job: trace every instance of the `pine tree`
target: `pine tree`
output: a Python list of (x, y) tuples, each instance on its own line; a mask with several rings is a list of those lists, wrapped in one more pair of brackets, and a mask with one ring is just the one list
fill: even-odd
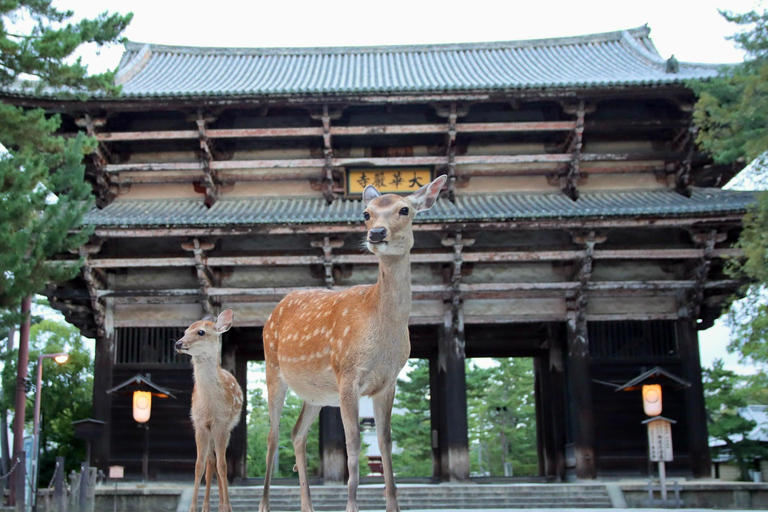
[(745, 385), (747, 379), (725, 368), (722, 359), (714, 360), (713, 367), (704, 369), (703, 374), (706, 407), (710, 422), (708, 429), (710, 436), (723, 442), (727, 451), (735, 460), (740, 468), (741, 480), (746, 481), (750, 480), (748, 469), (751, 462), (766, 455), (766, 451), (758, 441), (748, 439), (747, 435), (755, 428), (756, 423), (743, 417), (740, 413), (739, 409), (747, 405), (746, 395), (750, 392)]
[(98, 91), (108, 95), (119, 92), (113, 82), (113, 72), (90, 76), (79, 58), (71, 62), (72, 55), (84, 42), (99, 45), (121, 41), (120, 36), (133, 15), (103, 14), (95, 19), (69, 23), (74, 13), (55, 9), (49, 0), (0, 1), (0, 92), (4, 98), (0, 106), (0, 143), (8, 151), (0, 156), (0, 293), (0, 309), (16, 308), (22, 297), (41, 292), (47, 283), (71, 279), (78, 271), (78, 265), (56, 263), (53, 256), (75, 249), (87, 240), (89, 232), (80, 228), (83, 216), (92, 205), (91, 190), (84, 178), (83, 156), (95, 150), (95, 142), (82, 135), (67, 139), (56, 134), (61, 122), (59, 117), (47, 114), (41, 109), (27, 109), (12, 104), (13, 95), (21, 90), (27, 93), (54, 92), (69, 96)]
[[(697, 143), (710, 153), (717, 163), (751, 163), (759, 182), (766, 178), (766, 152), (768, 148), (768, 11), (753, 11), (743, 14), (720, 11), (726, 19), (740, 26), (742, 30), (730, 38), (746, 53), (746, 60), (738, 65), (724, 68), (719, 77), (708, 81), (690, 84), (699, 97), (695, 107), (694, 120), (699, 128)], [(743, 290), (745, 299), (732, 304), (728, 317), (733, 336), (729, 349), (738, 352), (746, 362), (757, 366), (762, 372), (753, 380), (764, 383), (768, 380), (765, 373), (768, 368), (768, 306), (765, 300), (765, 287), (768, 282), (768, 192), (763, 192), (758, 198), (757, 206), (744, 217), (743, 230), (737, 245), (744, 250), (746, 258), (730, 261), (727, 269), (735, 278), (745, 278), (752, 283)]]

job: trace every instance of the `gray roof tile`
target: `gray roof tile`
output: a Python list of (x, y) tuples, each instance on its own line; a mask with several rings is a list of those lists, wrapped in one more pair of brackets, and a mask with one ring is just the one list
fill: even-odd
[(197, 97), (215, 95), (239, 96), (508, 90), (533, 88), (600, 87), (618, 85), (647, 85), (680, 83), (686, 80), (713, 77), (716, 73), (716, 65), (681, 63), (679, 73), (665, 73), (666, 61), (659, 55), (648, 36), (649, 28), (642, 27), (632, 30), (557, 39), (464, 44), (335, 48), (216, 48), (182, 47), (128, 43), (116, 79), (123, 84), (123, 97)]
[[(707, 214), (744, 213), (755, 201), (755, 193), (706, 188), (693, 190), (692, 196), (688, 198), (669, 190), (642, 190), (615, 192), (583, 192), (576, 203), (561, 193), (519, 193), (480, 195), (457, 195), (455, 204), (441, 199), (431, 210), (421, 213), (415, 220), (420, 223), (439, 222), (519, 221), (544, 219), (612, 218), (641, 216), (678, 217)], [(328, 206), (323, 198), (235, 198), (219, 200), (208, 210), (201, 200), (118, 200), (101, 210), (95, 209), (86, 216), (85, 224), (105, 227), (183, 227), (235, 225), (360, 223), (363, 207), (360, 201), (336, 201)]]

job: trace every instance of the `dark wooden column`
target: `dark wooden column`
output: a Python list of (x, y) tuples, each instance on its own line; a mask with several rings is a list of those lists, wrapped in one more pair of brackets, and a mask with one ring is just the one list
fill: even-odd
[(430, 381), (434, 385), (429, 392), (437, 408), (437, 442), (440, 461), (440, 478), (444, 481), (466, 481), (469, 477), (468, 423), (467, 418), (465, 362), (463, 351), (456, 350), (450, 338), (441, 331), (438, 346), (438, 358), (430, 360), (430, 374), (436, 377)]
[(339, 407), (322, 407), (319, 417), (319, 430), (320, 468), (324, 483), (344, 483), (347, 475), (347, 461), (345, 437), (341, 415)]
[(534, 387), (537, 435), (537, 451), (539, 472), (539, 476), (555, 476), (555, 451), (553, 430), (554, 420), (552, 416), (550, 375), (547, 358), (537, 356), (534, 360), (534, 370), (535, 380)]
[(698, 335), (695, 323), (692, 319), (679, 319), (677, 323), (678, 346), (683, 369), (682, 377), (691, 383), (690, 387), (683, 391), (685, 395), (686, 413), (688, 428), (686, 435), (688, 440), (690, 465), (694, 478), (709, 478), (711, 474), (711, 460), (709, 456), (707, 422), (701, 371)]
[(246, 416), (248, 395), (247, 384), (247, 360), (239, 354), (236, 354), (234, 375), (238, 383), (243, 391), (246, 403), (244, 403), (239, 422), (232, 431), (230, 442), (227, 452), (228, 474), (230, 481), (238, 482), (246, 477), (247, 433), (247, 427)]
[(438, 433), (440, 429), (440, 411), (438, 395), (439, 395), (438, 372), (438, 359), (436, 353), (429, 358), (429, 374), (430, 396), (430, 430), (431, 434), (430, 443), (431, 441), (433, 468), (432, 475), (434, 479), (441, 480), (441, 459), (438, 441)]
[(551, 413), (554, 463), (553, 474), (560, 481), (566, 481), (566, 461), (565, 448), (567, 441), (567, 428), (566, 381), (564, 367), (564, 351), (565, 337), (563, 324), (551, 324), (549, 330), (549, 352), (547, 362), (549, 369), (549, 378), (543, 382), (544, 388), (545, 404)]
[(570, 408), (576, 475), (577, 479), (596, 479), (596, 468), (594, 450), (594, 416), (592, 404), (591, 385), (590, 359), (586, 320), (583, 311), (568, 312), (570, 317), (567, 324), (568, 362), (568, 386), (570, 390), (571, 402)]
[(113, 373), (114, 339), (114, 332), (110, 331), (106, 335), (97, 337), (95, 345), (93, 395), (92, 418), (106, 423), (102, 436), (92, 441), (90, 465), (108, 473), (110, 449), (111, 428), (112, 396), (105, 391), (113, 387), (112, 377)]

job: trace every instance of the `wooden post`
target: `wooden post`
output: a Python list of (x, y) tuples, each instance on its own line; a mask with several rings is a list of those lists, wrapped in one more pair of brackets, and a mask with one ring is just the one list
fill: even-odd
[[(247, 433), (246, 410), (247, 404), (244, 404), (239, 423), (235, 427), (232, 433), (231, 440), (227, 455), (230, 472), (230, 477), (232, 481), (242, 481), (246, 476)], [(243, 357), (237, 357), (236, 353), (234, 376), (247, 397), (247, 365), (248, 361)]]
[(346, 441), (339, 407), (322, 407), (319, 417), (320, 456), (321, 460), (320, 468), (325, 485), (332, 484), (342, 484), (346, 481), (347, 465)]
[(105, 422), (105, 426), (100, 437), (92, 440), (90, 465), (108, 473), (110, 447), (111, 429), (112, 395), (104, 391), (112, 387), (114, 334), (112, 329), (108, 329), (105, 336), (98, 336), (95, 344), (93, 402), (92, 409), (93, 419)]
[(565, 337), (563, 331), (562, 324), (549, 324), (549, 351), (547, 362), (549, 369), (549, 382), (544, 382), (549, 388), (548, 395), (552, 421), (552, 431), (555, 467), (553, 475), (562, 483), (566, 478), (566, 461), (565, 448), (567, 441), (567, 433), (566, 429), (567, 419), (567, 410), (565, 398), (566, 394), (566, 384), (564, 368), (564, 349)]
[(454, 349), (452, 341), (453, 337), (446, 334), (445, 330), (441, 329), (438, 347), (437, 374), (436, 379), (437, 383), (438, 431), (437, 438), (441, 464), (441, 480), (451, 482), (467, 481), (469, 477), (469, 466), (468, 429), (466, 395), (465, 356)]
[(577, 310), (567, 322), (568, 348), (568, 383), (571, 393), (571, 413), (576, 471), (576, 478), (581, 479), (596, 479), (596, 468), (594, 452), (594, 415), (592, 406), (590, 360), (586, 321)]
[(431, 433), (430, 440), (432, 451), (433, 467), (432, 476), (434, 480), (442, 480), (441, 465), (441, 461), (438, 438), (439, 438), (440, 422), (439, 418), (440, 414), (439, 399), (440, 388), (438, 381), (438, 361), (437, 354), (433, 354), (429, 359), (430, 404), (430, 423), (431, 427), (430, 432)]
[(534, 374), (535, 382), (534, 387), (537, 434), (537, 449), (539, 476), (555, 476), (556, 472), (555, 452), (553, 431), (554, 421), (552, 417), (551, 398), (551, 386), (547, 358), (537, 356), (534, 360)]
[(66, 493), (64, 485), (65, 458), (57, 455), (56, 460), (56, 471), (54, 479), (54, 494), (53, 492), (54, 503), (53, 507), (55, 512), (66, 512)]
[(685, 398), (685, 410), (687, 425), (688, 452), (692, 474), (696, 478), (709, 478), (711, 474), (711, 460), (709, 455), (708, 442), (707, 421), (702, 380), (698, 339), (695, 323), (692, 319), (679, 319), (677, 323), (678, 346), (683, 370), (683, 378), (690, 382), (691, 386), (683, 391)]

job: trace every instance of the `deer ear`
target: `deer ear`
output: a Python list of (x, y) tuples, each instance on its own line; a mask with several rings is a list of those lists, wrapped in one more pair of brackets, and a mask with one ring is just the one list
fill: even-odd
[(207, 314), (200, 320), (207, 322), (215, 323), (216, 321), (216, 317), (212, 316), (214, 315)]
[(373, 185), (367, 185), (364, 190), (362, 197), (366, 208), (372, 200), (376, 198), (381, 196), (381, 194)]
[(215, 324), (215, 328), (219, 333), (223, 333), (228, 331), (232, 326), (234, 319), (234, 308), (228, 308), (220, 313), (217, 319)]
[(447, 175), (441, 175), (430, 183), (422, 187), (408, 197), (408, 198), (417, 211), (424, 211), (430, 209), (436, 201), (443, 186), (447, 180)]

